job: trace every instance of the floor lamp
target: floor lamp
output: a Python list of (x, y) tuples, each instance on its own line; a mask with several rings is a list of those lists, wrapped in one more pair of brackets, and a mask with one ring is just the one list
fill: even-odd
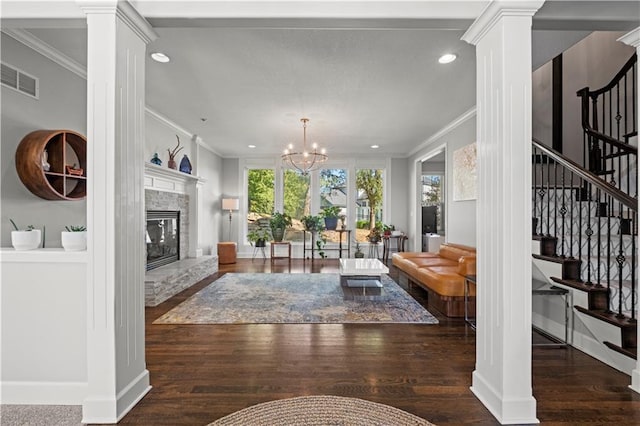
[(239, 199), (235, 198), (223, 198), (222, 201), (222, 209), (224, 210), (228, 210), (229, 212), (229, 241), (231, 241), (231, 235), (232, 215), (232, 211), (234, 210), (238, 210), (239, 208)]

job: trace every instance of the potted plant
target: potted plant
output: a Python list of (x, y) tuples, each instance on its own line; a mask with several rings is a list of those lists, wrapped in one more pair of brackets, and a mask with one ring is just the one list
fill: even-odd
[(283, 240), (286, 228), (292, 225), (292, 221), (290, 216), (284, 213), (274, 212), (271, 217), (270, 222), (271, 233), (274, 241), (279, 242)]
[(374, 228), (370, 230), (370, 232), (367, 237), (370, 243), (376, 244), (380, 241), (382, 233), (382, 226), (379, 222), (378, 224), (376, 224)]
[(364, 253), (362, 252), (360, 243), (358, 241), (354, 241), (355, 243), (355, 250), (354, 257), (357, 258), (364, 258)]
[(322, 217), (318, 215), (316, 216), (312, 215), (302, 216), (301, 220), (306, 230), (311, 232), (318, 231), (322, 231), (324, 228), (324, 221)]
[(61, 237), (62, 247), (67, 251), (81, 251), (86, 250), (87, 244), (86, 227), (81, 225), (72, 225), (68, 226), (65, 226), (65, 231), (61, 231)]
[(258, 228), (251, 231), (247, 236), (248, 239), (252, 245), (255, 245), (255, 247), (266, 247), (266, 241), (271, 238), (271, 234), (269, 230), (264, 228)]
[(14, 229), (11, 234), (12, 244), (15, 250), (32, 250), (37, 249), (40, 244), (41, 240), (41, 232), (39, 229), (35, 229), (33, 225), (28, 225), (25, 229), (21, 230), (19, 228), (12, 219), (9, 219)]
[(316, 245), (318, 252), (319, 256), (323, 259), (327, 258), (326, 257), (326, 254), (324, 250), (324, 245), (325, 247), (327, 239), (323, 236), (320, 236), (316, 241)]
[(337, 227), (338, 217), (342, 208), (338, 206), (329, 206), (324, 208), (320, 214), (324, 218), (325, 224), (325, 228), (328, 230), (335, 230)]

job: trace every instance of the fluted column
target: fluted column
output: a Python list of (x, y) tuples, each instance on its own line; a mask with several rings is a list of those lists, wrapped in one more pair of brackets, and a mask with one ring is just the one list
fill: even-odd
[(530, 1), (492, 2), (465, 33), (462, 39), (476, 46), (477, 100), (478, 186), (477, 209), (477, 311), (476, 368), (473, 373), (471, 390), (502, 424), (536, 424), (536, 401), (532, 395), (531, 350), (531, 261), (531, 145), (532, 141), (531, 56), (531, 29), (532, 17), (544, 1)]
[(144, 317), (144, 163), (145, 55), (146, 43), (155, 37), (152, 29), (129, 3), (112, 0), (77, 0), (86, 15), (88, 33), (87, 87), (87, 141), (87, 222), (88, 226), (87, 331), (88, 392), (83, 404), (83, 423), (116, 423), (150, 390), (149, 374), (145, 366)]

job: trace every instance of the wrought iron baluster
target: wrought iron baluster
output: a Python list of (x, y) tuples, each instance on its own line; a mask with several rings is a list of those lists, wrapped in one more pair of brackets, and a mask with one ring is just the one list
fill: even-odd
[(636, 284), (636, 249), (637, 227), (637, 212), (635, 212), (632, 217), (631, 230), (631, 294), (631, 299), (632, 303), (631, 310), (631, 321), (636, 323), (636, 290), (635, 292)]
[(591, 205), (593, 204), (593, 200), (591, 196), (592, 189), (589, 187), (587, 203), (587, 213), (586, 217), (587, 221), (586, 225), (587, 245), (587, 278), (586, 285), (593, 285), (591, 271), (591, 259), (592, 255), (591, 238), (593, 234), (593, 230), (591, 224)]
[(566, 244), (565, 235), (565, 219), (567, 211), (566, 206), (566, 191), (565, 172), (566, 168), (562, 167), (562, 179), (561, 183), (562, 187), (562, 202), (560, 210), (561, 218), (561, 251), (560, 256), (565, 259), (565, 242)]
[(598, 187), (596, 190), (596, 195), (597, 203), (596, 201), (597, 225), (597, 229), (598, 233), (597, 240), (597, 253), (596, 258), (597, 264), (595, 286), (598, 287), (602, 287), (600, 281), (602, 276), (601, 273), (601, 265), (602, 229), (602, 214), (606, 213), (606, 205), (603, 213), (601, 191)]
[(573, 184), (574, 182), (574, 173), (570, 171), (570, 186), (571, 190), (570, 195), (570, 226), (569, 238), (570, 238), (569, 248), (569, 252), (570, 258), (574, 258), (573, 254), (574, 252), (574, 244), (573, 246), (574, 238), (574, 221), (575, 223), (574, 209), (576, 202), (574, 198), (573, 192), (575, 188)]
[(610, 308), (611, 300), (610, 302), (611, 292), (611, 271), (612, 267), (611, 262), (612, 239), (611, 226), (611, 221), (613, 212), (612, 201), (612, 197), (607, 195), (607, 260), (606, 283), (607, 292), (606, 295), (606, 307), (605, 311), (609, 313), (611, 312)]
[(550, 198), (550, 168), (549, 170), (550, 164), (550, 157), (546, 155), (545, 159), (547, 171), (546, 191), (547, 197), (547, 201), (546, 205), (547, 211), (547, 229), (546, 236), (550, 236), (550, 216), (551, 218), (550, 212), (551, 208), (550, 203), (551, 202)]
[(623, 277), (623, 273), (624, 265), (626, 258), (624, 254), (624, 246), (623, 223), (623, 211), (624, 211), (622, 203), (618, 203), (619, 230), (619, 246), (618, 255), (616, 259), (618, 266), (618, 310), (616, 316), (619, 318), (624, 318), (622, 306)]

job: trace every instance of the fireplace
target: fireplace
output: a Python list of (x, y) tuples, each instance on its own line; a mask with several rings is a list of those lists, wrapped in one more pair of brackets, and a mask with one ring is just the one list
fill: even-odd
[(180, 260), (180, 211), (162, 211), (148, 210), (146, 216), (146, 244), (147, 260), (146, 271)]

